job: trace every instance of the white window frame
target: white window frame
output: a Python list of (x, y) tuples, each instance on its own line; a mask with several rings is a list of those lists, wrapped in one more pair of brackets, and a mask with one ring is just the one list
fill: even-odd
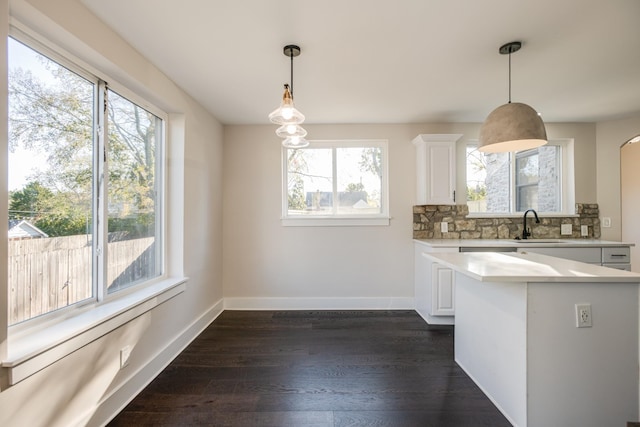
[[(123, 293), (135, 291), (135, 288), (165, 279), (163, 235), (166, 229), (164, 218), (165, 203), (164, 198), (166, 163), (165, 155), (167, 114), (144, 100), (124, 86), (108, 83), (102, 78), (87, 71), (62, 55), (19, 31), (10, 31), (10, 37), (86, 79), (95, 85), (94, 125), (94, 136), (93, 147), (94, 153), (93, 176), (94, 185), (93, 208), (93, 234), (92, 297), (84, 301), (80, 301), (67, 307), (61, 308), (24, 321), (11, 327), (42, 320), (46, 322), (48, 318), (64, 316), (63, 311), (72, 311), (77, 307), (98, 303), (118, 296)], [(109, 143), (107, 137), (109, 124), (103, 106), (108, 100), (107, 91), (114, 92), (162, 119), (162, 139), (157, 148), (157, 154), (163, 162), (156, 162), (156, 175), (159, 179), (158, 186), (159, 210), (156, 214), (156, 232), (160, 232), (158, 238), (159, 251), (156, 266), (160, 274), (151, 279), (112, 293), (108, 292), (107, 268), (108, 252), (107, 238), (108, 208), (106, 191), (108, 187), (108, 164), (106, 157)]]
[(343, 148), (376, 147), (382, 150), (381, 167), (382, 165), (381, 202), (381, 212), (377, 214), (363, 214), (359, 215), (351, 214), (347, 215), (333, 214), (294, 216), (288, 214), (288, 153), (290, 149), (282, 147), (282, 214), (281, 221), (283, 226), (389, 226), (389, 190), (388, 155), (388, 140), (313, 140), (306, 149), (333, 149), (333, 171), (334, 193), (337, 192), (336, 168), (335, 157), (336, 149)]
[[(541, 216), (576, 216), (575, 205), (575, 180), (574, 157), (574, 138), (556, 138), (554, 139), (549, 139), (547, 145), (556, 146), (560, 147), (560, 169), (559, 173), (560, 177), (560, 198), (561, 210), (557, 212), (537, 212)], [(515, 167), (515, 153), (509, 153), (510, 157), (510, 212), (470, 212), (468, 217), (520, 217), (523, 212), (515, 211), (516, 202)], [(466, 144), (467, 148), (471, 146), (478, 147), (478, 141), (471, 140)], [(467, 159), (465, 154), (464, 162), (465, 184), (465, 190), (467, 181), (466, 176), (466, 163)]]
[[(89, 76), (91, 81), (95, 78), (110, 83), (108, 88), (161, 118), (163, 122), (163, 140), (156, 155), (162, 156), (162, 175), (158, 182), (158, 190), (162, 195), (158, 214), (162, 233), (158, 243), (161, 247), (158, 254), (162, 261), (160, 276), (110, 294), (105, 289), (99, 292), (95, 278), (92, 282), (94, 296), (85, 301), (29, 319), (0, 331), (0, 336), (6, 336), (5, 354), (0, 362), (2, 368), (6, 369), (9, 386), (15, 384), (88, 344), (94, 340), (114, 330), (186, 290), (187, 279), (183, 274), (182, 255), (183, 235), (168, 228), (169, 218), (172, 225), (179, 226), (176, 222), (182, 219), (180, 209), (182, 198), (178, 193), (172, 199), (171, 220), (168, 216), (167, 189), (183, 188), (183, 165), (172, 166), (174, 178), (170, 181), (168, 175), (169, 153), (177, 159), (181, 159), (184, 140), (184, 120), (181, 114), (167, 114), (144, 99), (140, 95), (114, 80), (108, 75), (57, 45), (18, 20), (11, 18), (9, 36), (30, 47), (84, 77)], [(171, 256), (176, 258), (168, 258), (167, 240), (172, 242)], [(170, 139), (175, 139), (176, 147), (169, 149)], [(177, 122), (169, 128), (169, 117)], [(97, 236), (99, 232), (96, 226), (93, 234)], [(0, 312), (6, 313), (6, 307), (1, 307)], [(94, 276), (98, 270), (94, 264)], [(132, 81), (133, 87), (138, 86)]]

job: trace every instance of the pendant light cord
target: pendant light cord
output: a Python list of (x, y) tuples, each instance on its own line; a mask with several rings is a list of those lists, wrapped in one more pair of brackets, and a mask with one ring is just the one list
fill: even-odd
[(293, 50), (291, 50), (290, 53), (290, 88), (292, 99), (293, 97), (293, 92), (294, 94), (293, 87), (293, 60), (294, 56), (293, 54)]
[(508, 70), (509, 74), (508, 83), (509, 87), (508, 88), (508, 103), (511, 103), (511, 49), (509, 50), (508, 61)]

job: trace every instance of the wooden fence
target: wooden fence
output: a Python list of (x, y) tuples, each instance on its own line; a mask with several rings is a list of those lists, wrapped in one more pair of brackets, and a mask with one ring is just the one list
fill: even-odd
[[(9, 241), (8, 277), (9, 289), (9, 324), (14, 324), (78, 302), (93, 297), (92, 274), (92, 244), (90, 235), (73, 236)], [(154, 263), (153, 249), (154, 237), (110, 242), (108, 246), (108, 262), (107, 269), (110, 286), (120, 288), (143, 277)]]

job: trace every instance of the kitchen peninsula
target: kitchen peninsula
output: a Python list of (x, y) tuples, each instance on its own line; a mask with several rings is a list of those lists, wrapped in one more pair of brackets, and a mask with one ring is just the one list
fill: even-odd
[(521, 240), (499, 239), (414, 239), (414, 253), (415, 309), (429, 324), (454, 324), (455, 308), (454, 288), (455, 284), (452, 270), (424, 257), (423, 253), (442, 252), (515, 252), (521, 250), (613, 268), (631, 270), (630, 257), (630, 248), (634, 243), (617, 242), (595, 239), (537, 239)]
[[(426, 259), (450, 269), (455, 276), (455, 359), (511, 422), (518, 426), (590, 426), (621, 425), (639, 418), (638, 393), (638, 305), (640, 274), (523, 251), (514, 253), (482, 252), (463, 253), (445, 252), (422, 253)], [(577, 327), (581, 313), (575, 305), (588, 306), (590, 311), (580, 326), (590, 323), (588, 327)]]

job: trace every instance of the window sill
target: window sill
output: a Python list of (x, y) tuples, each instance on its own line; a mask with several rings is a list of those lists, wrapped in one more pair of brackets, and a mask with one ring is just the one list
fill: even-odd
[(7, 359), (2, 361), (2, 367), (8, 369), (9, 385), (14, 385), (84, 346), (181, 293), (186, 289), (187, 278), (169, 278), (108, 302), (99, 305), (78, 315), (62, 321), (51, 326), (9, 334)]
[(300, 217), (302, 218), (283, 218), (281, 221), (283, 226), (295, 226), (299, 227), (310, 226), (388, 226), (390, 222), (391, 217), (359, 218), (346, 218), (342, 217), (324, 218)]

